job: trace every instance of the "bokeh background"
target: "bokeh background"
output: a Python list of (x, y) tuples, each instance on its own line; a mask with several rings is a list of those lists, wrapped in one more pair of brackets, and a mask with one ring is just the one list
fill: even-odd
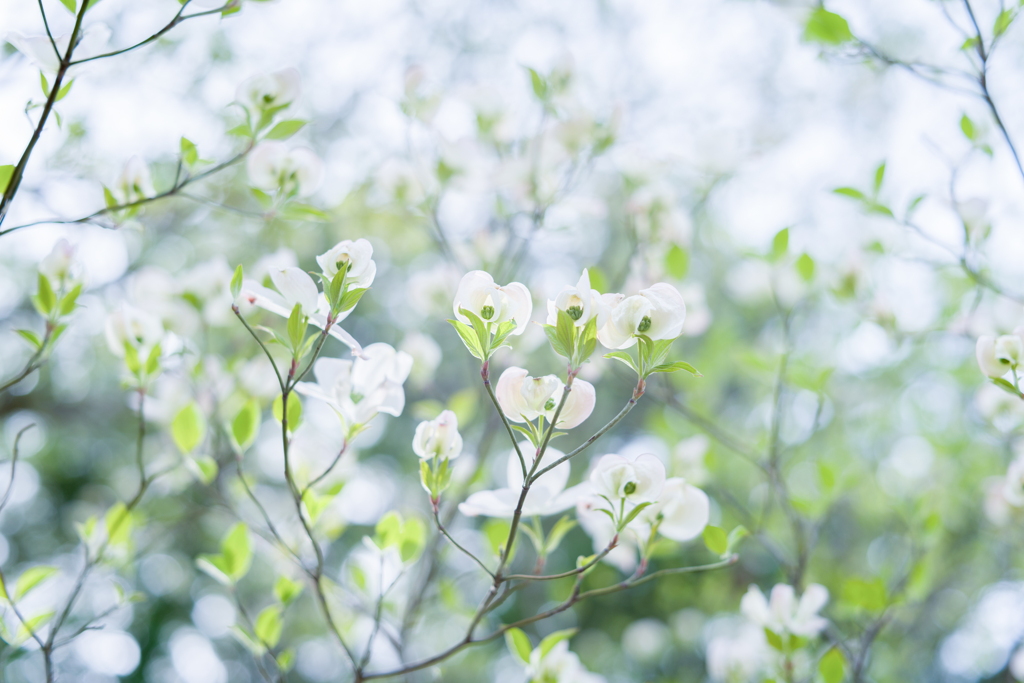
[[(632, 292), (663, 280), (678, 286), (688, 305), (686, 327), (673, 352), (704, 375), (653, 379), (640, 406), (593, 452), (653, 453), (712, 496), (712, 524), (752, 529), (737, 565), (715, 573), (670, 578), (581, 605), (535, 628), (533, 636), (576, 625), (573, 651), (611, 681), (760, 681), (765, 647), (737, 611), (746, 587), (792, 581), (795, 561), (807, 562), (798, 580), (827, 586), (830, 627), (821, 641), (865, 652), (854, 681), (1011, 681), (1009, 662), (1024, 634), (1021, 516), (1001, 498), (999, 480), (1018, 451), (1024, 405), (986, 382), (974, 363), (974, 338), (1021, 325), (1024, 177), (972, 78), (971, 23), (959, 1), (829, 1), (858, 39), (830, 43), (806, 34), (815, 3), (721, 0), (679, 2), (246, 2), (238, 14), (188, 21), (148, 47), (83, 68), (44, 134), (4, 227), (95, 212), (130, 156), (149, 164), (158, 190), (173, 182), (182, 135), (194, 142), (202, 159), (224, 160), (238, 150), (236, 86), (251, 75), (295, 66), (302, 74), (302, 93), (288, 114), (310, 121), (289, 144), (310, 146), (325, 162), (325, 180), (307, 203), (320, 212), (266, 214), (249, 192), (243, 163), (195, 187), (196, 200), (168, 198), (117, 226), (45, 224), (0, 236), (0, 375), (14, 375), (31, 354), (14, 329), (40, 326), (30, 301), (39, 262), (62, 236), (76, 245), (87, 288), (50, 362), (0, 397), (0, 429), (8, 458), (17, 432), (28, 423), (10, 503), (0, 516), (0, 562), (8, 575), (44, 561), (65, 570), (33, 595), (42, 605), (65, 596), (82, 555), (74, 526), (133, 494), (135, 419), (103, 331), (107, 314), (125, 300), (155, 313), (186, 342), (148, 400), (146, 452), (154, 463), (181, 459), (166, 429), (179, 407), (196, 398), (211, 424), (222, 424), (221, 404), (240, 389), (270, 400), (274, 392), (257, 349), (231, 314), (226, 282), (239, 262), (250, 275), (293, 258), (302, 268), (340, 239), (368, 238), (379, 270), (375, 283), (345, 326), (360, 342), (385, 341), (416, 358), (401, 418), (379, 417), (343, 466), (345, 488), (329, 511), (331, 572), (344, 583), (350, 555), (387, 509), (428, 518), (409, 444), (416, 424), (446, 406), (456, 411), (467, 445), (459, 491), (501, 486), (507, 449), (470, 358), (446, 321), (459, 277), (475, 267), (530, 286), (538, 321), (545, 302), (588, 267), (599, 290)], [(94, 574), (79, 608), (83, 616), (107, 609), (115, 582), (145, 598), (117, 609), (57, 655), (65, 680), (218, 683), (260, 680), (249, 653), (230, 635), (237, 603), (194, 565), (239, 517), (255, 520), (239, 494), (229, 451), (212, 437), (204, 448), (223, 466), (211, 485), (181, 467), (154, 485), (137, 524), (133, 555)], [(457, 640), (487, 585), (469, 562), (440, 545), (440, 564), (414, 620), (401, 623), (407, 595), (420, 595), (424, 568), (412, 568), (393, 608), (412, 660)], [(15, 163), (32, 129), (40, 72), (5, 42), (0, 62), (0, 164)], [(345, 681), (343, 661), (306, 594), (285, 620), (286, 640), (298, 653), (290, 681)], [(1011, 138), (1024, 140), (1024, 29), (1012, 22), (988, 60), (988, 88)], [(111, 48), (128, 45), (165, 25), (178, 3), (103, 0), (87, 16), (108, 28)], [(520, 682), (523, 672), (497, 641), (408, 680)], [(597, 410), (560, 448), (573, 447), (618, 411), (635, 383), (623, 366), (596, 357), (580, 375), (598, 386)], [(277, 425), (270, 417), (246, 460), (271, 511), (287, 517)], [(543, 374), (563, 369), (536, 324), (496, 360)], [(333, 416), (310, 405), (297, 438), (300, 457), (319, 463), (336, 450)], [(255, 611), (284, 563), (267, 545), (239, 591)], [(522, 592), (498, 618), (512, 621), (558, 602), (568, 587), (553, 582)], [(36, 4), (0, 0), (0, 32), (42, 33)], [(41, 681), (41, 664), (29, 648), (2, 650), (5, 681)], [(490, 553), (486, 526), (455, 514), (452, 532), (470, 546)], [(592, 542), (577, 528), (548, 565), (567, 568)], [(700, 541), (663, 550), (663, 565), (707, 562)], [(44, 1), (55, 35), (69, 32), (74, 19), (58, 1)], [(1003, 4), (978, 0), (974, 9), (987, 41)], [(789, 502), (781, 505), (761, 465), (774, 453)], [(603, 564), (587, 585), (614, 583), (623, 573)], [(351, 629), (366, 639), (354, 588)], [(879, 601), (864, 599), (866, 585), (881, 586)], [(529, 69), (547, 83), (542, 102)], [(343, 357), (345, 348), (331, 340), (325, 353)], [(864, 202), (832, 190), (860, 189)], [(381, 647), (381, 666), (400, 656)]]

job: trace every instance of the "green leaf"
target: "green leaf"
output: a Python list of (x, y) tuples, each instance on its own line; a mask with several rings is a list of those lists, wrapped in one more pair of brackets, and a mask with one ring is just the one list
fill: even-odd
[(571, 628), (553, 632), (544, 638), (539, 645), (541, 660), (545, 657), (558, 643), (571, 638), (580, 630), (576, 628)]
[(764, 631), (767, 641), (772, 648), (778, 651), (782, 651), (784, 647), (783, 641), (779, 635), (766, 627)]
[(861, 191), (851, 187), (841, 187), (833, 189), (832, 193), (848, 197), (859, 200), (863, 200), (866, 199), (866, 195)]
[(619, 528), (620, 530), (626, 527), (631, 522), (647, 507), (652, 504), (649, 502), (643, 502), (634, 507), (624, 518), (620, 523)]
[(49, 97), (50, 91), (50, 87), (47, 79), (44, 73), (41, 70), (40, 74), (41, 84), (42, 91), (44, 96)]
[(232, 422), (232, 434), (239, 450), (244, 452), (255, 440), (261, 424), (261, 411), (259, 401), (253, 397), (245, 403)]
[(843, 584), (842, 597), (844, 601), (864, 609), (870, 612), (881, 612), (887, 605), (887, 592), (884, 582), (879, 578), (869, 580), (858, 578), (850, 578)]
[(205, 420), (197, 404), (193, 401), (180, 410), (172, 422), (171, 429), (172, 438), (182, 454), (189, 454), (201, 443), (205, 434)]
[(484, 354), (479, 344), (477, 336), (473, 328), (466, 324), (456, 320), (450, 319), (447, 321), (452, 325), (459, 335), (464, 344), (473, 356), (481, 360), (484, 360)]
[(58, 568), (51, 566), (40, 565), (32, 567), (23, 572), (16, 582), (14, 599), (19, 600), (35, 587), (48, 579), (58, 573)]
[(838, 45), (853, 40), (853, 35), (850, 30), (848, 23), (842, 16), (828, 11), (821, 7), (817, 7), (808, 18), (803, 37), (805, 41), (834, 45)]
[(160, 371), (160, 361), (162, 353), (161, 345), (158, 342), (151, 350), (147, 358), (145, 366), (145, 373), (149, 376), (155, 376)]
[(507, 646), (512, 655), (517, 658), (523, 663), (529, 663), (532, 646), (528, 637), (520, 628), (513, 628), (506, 631), (505, 636)]
[(187, 165), (190, 166), (194, 165), (198, 160), (198, 154), (196, 146), (191, 141), (184, 137), (180, 137), (180, 152), (182, 161)]
[(12, 165), (0, 165), (0, 191), (4, 191), (6, 190), (14, 171), (15, 167)]
[(75, 80), (73, 79), (61, 87), (57, 94), (55, 101), (59, 101), (65, 98), (69, 92)]
[(544, 328), (545, 333), (555, 353), (563, 357), (568, 358), (571, 356), (571, 349), (566, 348), (562, 343), (559, 336), (557, 327), (553, 325), (545, 325)]
[(231, 530), (221, 543), (221, 553), (228, 576), (235, 581), (240, 580), (249, 570), (252, 560), (252, 549), (247, 527), (244, 522), (238, 522)]
[(574, 320), (564, 311), (558, 308), (557, 313), (557, 318), (556, 333), (559, 344), (570, 352), (566, 357), (571, 357), (571, 353), (574, 346), (575, 330)]
[(798, 274), (805, 282), (809, 282), (813, 279), (815, 270), (815, 262), (807, 253), (803, 253), (796, 261), (794, 266)]
[(362, 297), (368, 289), (366, 288), (360, 288), (358, 289), (351, 289), (347, 291), (342, 295), (341, 302), (340, 311), (347, 311), (356, 306)]
[(110, 190), (105, 185), (103, 188), (104, 200), (106, 208), (111, 208), (119, 205), (119, 203)]
[(1004, 9), (998, 15), (994, 23), (993, 31), (994, 37), (998, 37), (1005, 33), (1008, 28), (1015, 17), (1014, 11), (1010, 9)]
[(15, 332), (25, 339), (37, 350), (42, 347), (42, 342), (36, 333), (26, 329), (19, 329)]
[(302, 313), (301, 304), (296, 303), (287, 321), (287, 331), (292, 350), (298, 352), (303, 341), (306, 329), (305, 317)]
[(236, 268), (230, 284), (230, 289), (233, 299), (236, 299), (239, 295), (243, 279), (243, 268), (240, 263)]
[(784, 228), (778, 232), (773, 239), (770, 255), (771, 260), (776, 260), (787, 252), (789, 240), (789, 228)]
[(542, 101), (546, 100), (548, 96), (548, 85), (545, 79), (535, 70), (531, 68), (528, 68), (531, 80), (532, 89), (537, 98)]
[(722, 555), (728, 550), (728, 541), (726, 533), (719, 527), (708, 525), (703, 532), (703, 539), (707, 548), (717, 555)]
[(1014, 386), (1014, 385), (1002, 378), (990, 378), (991, 382), (1008, 393), (1016, 397), (1021, 397), (1021, 395)]
[(73, 14), (76, 14), (76, 4), (75, 0), (60, 0), (63, 5)]
[(303, 585), (299, 582), (282, 575), (276, 581), (274, 587), (275, 594), (280, 602), (285, 605), (289, 605), (292, 602), (300, 595), (303, 589)]
[(665, 258), (665, 268), (667, 273), (674, 278), (681, 280), (686, 276), (689, 264), (689, 256), (687, 251), (678, 245), (674, 244), (667, 252)]
[(833, 647), (820, 659), (818, 668), (824, 683), (840, 683), (844, 676), (844, 671), (845, 659), (841, 651), (837, 648)]
[(966, 137), (973, 142), (976, 140), (977, 133), (975, 125), (969, 116), (965, 112), (960, 121), (960, 127)]
[(59, 305), (59, 315), (64, 316), (73, 312), (76, 306), (77, 299), (80, 294), (82, 289), (82, 285), (78, 283), (70, 292), (64, 296)]
[[(504, 545), (508, 538), (511, 525), (508, 520), (500, 519), (490, 519), (484, 523), (482, 530), (488, 542), (490, 548), (495, 555), (500, 557)], [(509, 554), (508, 563), (510, 563), (515, 554), (516, 547), (515, 541), (512, 550)]]
[(477, 338), (478, 346), (483, 352), (483, 359), (485, 360), (489, 357), (490, 347), (490, 335), (487, 329), (487, 325), (481, 318), (471, 311), (464, 308), (460, 308), (460, 313), (469, 319), (473, 330)]
[(739, 545), (750, 533), (747, 528), (742, 525), (739, 525), (731, 530), (727, 539), (726, 549), (723, 555), (731, 555), (735, 552)]
[(650, 373), (670, 373), (680, 370), (684, 370), (697, 377), (703, 377), (703, 375), (688, 363), (681, 361), (677, 361), (672, 363), (658, 365), (651, 369)]
[(557, 549), (565, 535), (577, 525), (576, 521), (571, 519), (569, 515), (565, 515), (558, 520), (552, 528), (548, 536), (545, 549), (546, 553), (550, 553)]
[(123, 502), (119, 502), (113, 506), (108, 511), (105, 517), (105, 523), (108, 539), (108, 543), (115, 546), (120, 545), (126, 545), (129, 543), (132, 524), (131, 513)]
[[(299, 398), (294, 392), (290, 392), (288, 400), (287, 427), (288, 431), (294, 432), (301, 423), (302, 411), (302, 406)], [(279, 423), (283, 421), (284, 412), (282, 395), (278, 395), (273, 404), (272, 409), (273, 416)]]
[(577, 355), (574, 359), (573, 366), (578, 367), (588, 360), (596, 348), (597, 340), (597, 315), (591, 318), (580, 332), (577, 341)]
[(274, 648), (280, 640), (282, 630), (281, 607), (277, 605), (270, 605), (262, 610), (257, 617), (255, 624), (255, 634), (258, 639), (270, 648)]
[(47, 277), (41, 271), (38, 275), (38, 285), (37, 298), (39, 307), (44, 315), (49, 315), (53, 310), (57, 303), (56, 296)]
[(186, 459), (186, 466), (197, 478), (201, 482), (205, 485), (209, 485), (215, 480), (219, 470), (216, 460), (209, 456), (201, 456), (199, 457)]
[(508, 336), (516, 329), (517, 325), (514, 320), (509, 320), (499, 325), (491, 341), (491, 351), (492, 353), (503, 345)]
[(226, 134), (230, 136), (246, 137), (251, 138), (252, 136), (252, 132), (248, 123), (242, 123), (228, 130)]
[(39, 628), (51, 619), (55, 614), (53, 609), (30, 618), (24, 623), (20, 625), (18, 630), (17, 641), (22, 641), (30, 637), (30, 634), (38, 632)]
[(279, 121), (266, 135), (266, 139), (277, 140), (283, 140), (291, 137), (306, 125), (307, 121), (295, 119)]
[(883, 183), (886, 166), (886, 162), (882, 162), (876, 170), (874, 180), (874, 193), (877, 195)]
[(604, 355), (604, 358), (617, 360), (625, 364), (639, 374), (639, 371), (632, 357), (628, 353), (621, 351), (614, 351)]

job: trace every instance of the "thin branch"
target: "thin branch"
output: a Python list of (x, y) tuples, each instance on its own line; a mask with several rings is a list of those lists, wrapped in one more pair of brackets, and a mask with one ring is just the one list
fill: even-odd
[(438, 510), (435, 508), (433, 516), (438, 530), (458, 549), (473, 560), (479, 566), (493, 579), (495, 576), (482, 561), (471, 552), (458, 543), (449, 533), (441, 522), (439, 516)]

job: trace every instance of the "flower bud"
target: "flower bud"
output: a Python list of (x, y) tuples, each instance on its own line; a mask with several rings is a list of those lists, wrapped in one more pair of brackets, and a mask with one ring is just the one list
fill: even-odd
[(1024, 357), (1024, 339), (1018, 334), (995, 337), (984, 335), (978, 338), (976, 346), (976, 357), (983, 374), (993, 378), (1001, 378), (1011, 369), (1016, 367)]
[(435, 420), (421, 422), (417, 427), (412, 444), (412, 448), (416, 455), (425, 460), (434, 458), (445, 459), (453, 459), (461, 453), (464, 441), (458, 431), (458, 423), (456, 414), (449, 410), (444, 410)]

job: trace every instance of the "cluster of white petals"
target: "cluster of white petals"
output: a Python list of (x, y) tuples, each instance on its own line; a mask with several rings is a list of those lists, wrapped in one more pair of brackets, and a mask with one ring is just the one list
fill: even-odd
[[(53, 44), (46, 34), (27, 36), (18, 32), (9, 32), (4, 39), (27, 57), (43, 72), (49, 74), (56, 74), (60, 68), (61, 60), (66, 53), (71, 39), (70, 33), (53, 37)], [(76, 60), (82, 60), (100, 53), (109, 40), (111, 32), (109, 27), (103, 24), (95, 23), (87, 26), (79, 33), (74, 54)], [(64, 82), (65, 84), (83, 68), (84, 64), (73, 64), (67, 69)], [(55, 42), (59, 55), (53, 50)]]
[(413, 452), (422, 459), (452, 459), (460, 455), (463, 447), (463, 440), (458, 430), (458, 420), (456, 414), (450, 410), (446, 410), (433, 420), (421, 422), (417, 427), (412, 444)]
[(295, 390), (305, 395), (322, 400), (335, 410), (348, 429), (367, 424), (378, 412), (396, 416), (400, 415), (405, 405), (404, 383), (411, 369), (412, 357), (384, 343), (373, 343), (362, 349), (362, 355), (352, 360), (321, 358), (314, 363), (313, 372), (317, 382), (298, 382)]
[(539, 647), (531, 652), (529, 664), (526, 671), (529, 680), (544, 683), (602, 683), (606, 681), (605, 677), (588, 671), (583, 665), (577, 655), (569, 650), (568, 641), (562, 640), (556, 644), (544, 655)]
[(53, 283), (58, 283), (66, 281), (77, 281), (81, 276), (82, 265), (76, 258), (76, 248), (67, 240), (62, 238), (57, 241), (49, 254), (40, 262), (39, 271), (43, 274)]
[(637, 335), (644, 335), (653, 340), (669, 340), (677, 338), (681, 333), (686, 313), (685, 302), (676, 288), (666, 283), (658, 283), (632, 296), (625, 297), (621, 294), (604, 294), (601, 299), (611, 308), (606, 324), (598, 328), (598, 338), (605, 347), (612, 349), (623, 349), (634, 345)]
[(236, 100), (253, 113), (258, 113), (263, 110), (287, 105), (297, 99), (301, 91), (301, 75), (295, 68), (287, 68), (273, 73), (255, 75), (245, 80), (237, 87)]
[[(522, 516), (545, 516), (558, 513), (575, 506), (586, 485), (578, 485), (566, 489), (571, 467), (567, 460), (546, 473), (532, 484), (524, 502), (522, 510)], [(475, 492), (459, 506), (459, 511), (468, 516), (484, 516), (506, 518), (513, 517), (522, 489), (524, 481), (521, 464), (515, 449), (509, 453), (507, 465), (507, 486), (500, 489)], [(563, 457), (564, 453), (554, 448), (547, 447), (538, 470)], [(522, 441), (519, 448), (525, 455), (533, 451), (532, 445)], [(532, 466), (531, 460), (527, 457), (527, 468)]]
[[(508, 419), (517, 422), (527, 422), (542, 416), (550, 422), (553, 418), (565, 390), (565, 385), (555, 374), (536, 378), (529, 376), (527, 370), (514, 366), (505, 370), (499, 378), (495, 391), (500, 407)], [(596, 404), (596, 393), (593, 385), (583, 380), (576, 379), (560, 414), (557, 426), (564, 429), (576, 427), (590, 416)]]
[(132, 156), (126, 163), (120, 175), (111, 191), (117, 201), (122, 204), (128, 204), (156, 195), (148, 166), (137, 156)]
[(606, 324), (610, 310), (609, 301), (602, 297), (601, 293), (591, 288), (589, 271), (584, 269), (580, 279), (575, 287), (567, 286), (552, 300), (548, 300), (548, 310), (547, 325), (557, 325), (557, 311), (561, 310), (567, 313), (577, 327), (585, 327), (591, 319), (596, 318), (596, 328), (601, 329)]
[(809, 584), (798, 601), (793, 587), (787, 584), (778, 584), (773, 587), (768, 600), (757, 586), (751, 585), (741, 601), (740, 611), (752, 622), (778, 634), (790, 634), (809, 638), (816, 636), (827, 627), (829, 621), (818, 614), (828, 601), (829, 593), (825, 587), (818, 584)]
[(470, 325), (470, 319), (461, 313), (462, 308), (471, 312), (487, 323), (499, 324), (514, 320), (516, 326), (512, 333), (516, 335), (522, 334), (532, 315), (533, 309), (532, 297), (528, 289), (522, 283), (512, 282), (504, 286), (497, 285), (490, 274), (480, 270), (468, 272), (460, 281), (454, 300), (453, 308), (456, 319)]
[(657, 524), (657, 532), (672, 540), (682, 542), (691, 540), (700, 536), (707, 525), (710, 517), (710, 500), (704, 491), (688, 483), (681, 476), (666, 479), (659, 498), (640, 513), (638, 520), (650, 526)]
[(119, 308), (107, 317), (105, 329), (106, 340), (111, 352), (118, 357), (124, 357), (126, 344), (134, 347), (143, 361), (153, 347), (164, 339), (165, 331), (160, 319), (149, 312), (123, 302)]
[(634, 505), (642, 503), (654, 503), (660, 495), (665, 484), (666, 477), (665, 466), (654, 454), (640, 454), (634, 459), (628, 459), (618, 454), (606, 454), (599, 459), (590, 476), (590, 481), (596, 494), (605, 498), (617, 506), (621, 500)]
[(317, 256), (317, 262), (320, 266), (324, 275), (328, 280), (332, 280), (342, 269), (346, 269), (346, 282), (349, 287), (362, 289), (370, 287), (376, 274), (376, 263), (372, 260), (373, 250), (372, 245), (365, 239), (360, 238), (356, 240), (343, 240), (323, 254)]
[(280, 191), (285, 194), (294, 193), (301, 197), (307, 197), (316, 191), (323, 179), (324, 169), (323, 162), (312, 150), (304, 147), (290, 148), (283, 142), (276, 140), (266, 140), (259, 143), (248, 155), (246, 163), (249, 180), (254, 187), (267, 192)]
[(992, 378), (1001, 378), (1014, 369), (1024, 360), (1024, 327), (1018, 327), (1012, 334), (996, 337), (984, 335), (978, 338), (976, 345), (976, 355), (978, 364), (985, 375)]

